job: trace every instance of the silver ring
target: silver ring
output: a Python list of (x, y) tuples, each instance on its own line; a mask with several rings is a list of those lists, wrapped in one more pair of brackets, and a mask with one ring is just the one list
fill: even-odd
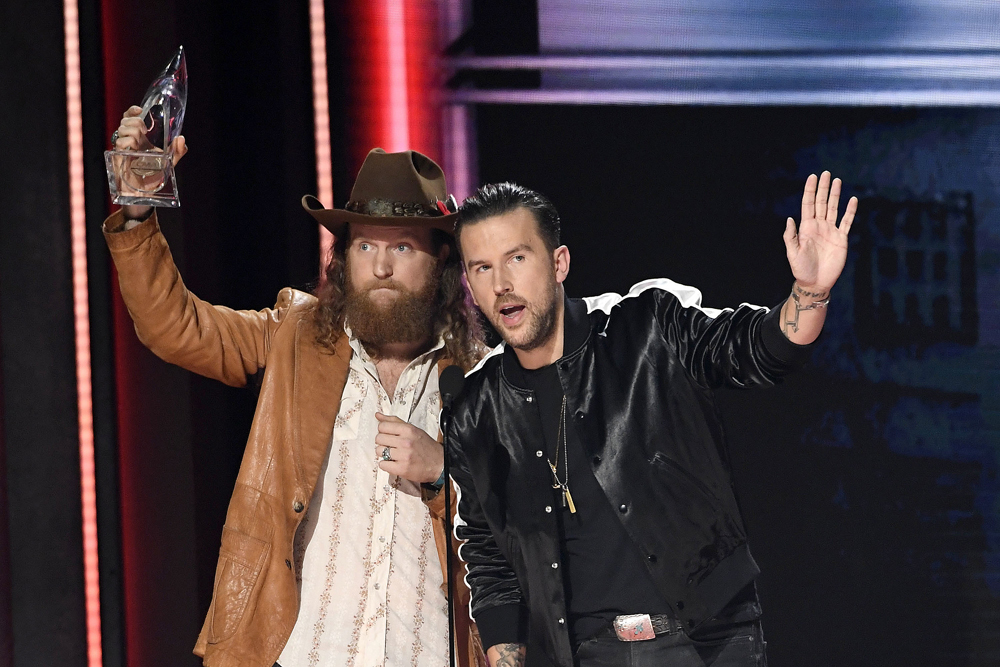
[(117, 150), (116, 144), (119, 137), (119, 133), (117, 129), (113, 133), (111, 139), (111, 150)]
[(391, 452), (389, 447), (384, 447), (381, 454), (381, 461), (391, 461)]

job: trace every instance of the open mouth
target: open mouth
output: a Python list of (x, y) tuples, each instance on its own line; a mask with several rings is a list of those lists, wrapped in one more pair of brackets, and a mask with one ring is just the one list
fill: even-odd
[(504, 323), (509, 325), (514, 324), (520, 319), (522, 314), (525, 309), (525, 306), (521, 304), (510, 304), (499, 309), (499, 312)]

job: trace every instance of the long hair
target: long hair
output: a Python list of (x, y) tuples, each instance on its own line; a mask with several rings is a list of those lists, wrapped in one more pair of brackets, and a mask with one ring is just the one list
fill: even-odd
[[(453, 238), (444, 232), (435, 229), (431, 234), (435, 253), (446, 244), (450, 250), (440, 269), (440, 277), (434, 304), (433, 332), (443, 337), (445, 356), (468, 372), (485, 353), (480, 321), (464, 279), (461, 259)], [(313, 312), (313, 321), (317, 331), (316, 340), (318, 344), (331, 350), (344, 331), (346, 296), (346, 251), (350, 233), (349, 227), (347, 232), (336, 238), (330, 261), (325, 268), (325, 279), (315, 291), (318, 302)]]

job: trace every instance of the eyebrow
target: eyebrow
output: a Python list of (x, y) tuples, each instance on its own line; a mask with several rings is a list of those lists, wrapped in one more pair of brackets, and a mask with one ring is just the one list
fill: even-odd
[[(394, 238), (396, 240), (388, 241), (381, 239), (381, 241), (391, 244), (406, 243), (419, 243), (421, 240), (418, 235), (410, 231), (405, 231)], [(380, 240), (376, 238), (376, 234), (367, 234), (365, 235), (359, 234), (354, 236), (350, 239), (350, 243), (361, 242), (376, 242)]]
[[(531, 246), (525, 243), (521, 243), (502, 254), (505, 256), (509, 256), (522, 251), (532, 251)], [(477, 259), (469, 261), (466, 266), (469, 269), (488, 263), (486, 261)]]

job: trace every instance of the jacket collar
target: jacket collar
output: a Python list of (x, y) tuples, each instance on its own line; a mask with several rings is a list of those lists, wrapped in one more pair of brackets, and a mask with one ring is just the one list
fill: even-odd
[[(564, 296), (564, 333), (563, 354), (560, 360), (576, 355), (586, 344), (590, 336), (590, 324), (587, 305), (582, 299), (571, 299)], [(504, 376), (516, 387), (523, 389), (527, 386), (524, 380), (523, 369), (518, 360), (514, 348), (506, 344), (504, 348), (502, 365)]]
[[(340, 406), (341, 397), (349, 374), (349, 364), (352, 351), (347, 335), (339, 336), (332, 352), (316, 344), (314, 330), (308, 320), (303, 319), (298, 322), (296, 334), (294, 405), (295, 418), (293, 422), (295, 458), (298, 479), (304, 493), (308, 494), (303, 501), (307, 501), (317, 480), (332, 437), (333, 428)], [(309, 409), (299, 409), (307, 405)]]

